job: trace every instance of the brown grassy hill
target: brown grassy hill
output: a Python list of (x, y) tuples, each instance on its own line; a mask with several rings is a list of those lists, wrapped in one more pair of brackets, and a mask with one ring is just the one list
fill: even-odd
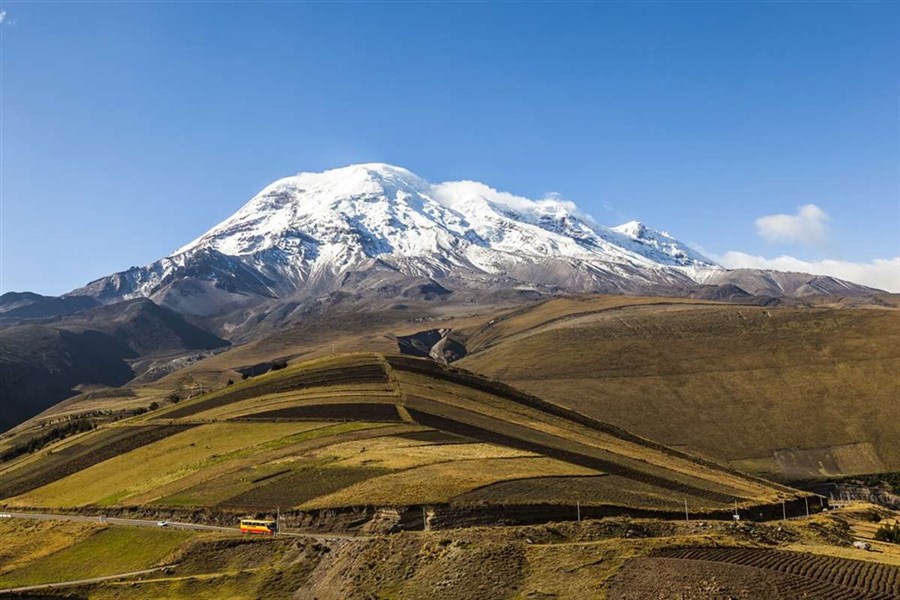
[(858, 309), (795, 307), (759, 307), (687, 302), (680, 300), (593, 297), (555, 300), (510, 313), (481, 326), (465, 329), (469, 354), (458, 364), (512, 384), (559, 404), (665, 444), (724, 461), (744, 470), (789, 480), (826, 476), (900, 470), (900, 315), (895, 309)]

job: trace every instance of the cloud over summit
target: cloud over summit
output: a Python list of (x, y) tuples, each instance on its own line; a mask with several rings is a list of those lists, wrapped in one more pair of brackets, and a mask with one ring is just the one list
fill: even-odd
[(827, 224), (829, 220), (827, 213), (815, 204), (807, 204), (798, 208), (797, 213), (793, 215), (785, 214), (777, 214), (760, 217), (755, 221), (757, 233), (769, 242), (789, 243), (816, 246), (824, 246), (828, 238), (828, 231)]

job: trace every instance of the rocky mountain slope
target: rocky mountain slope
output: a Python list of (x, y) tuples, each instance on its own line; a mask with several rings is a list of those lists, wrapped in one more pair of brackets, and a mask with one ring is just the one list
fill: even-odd
[(141, 358), (179, 355), (187, 351), (208, 350), (224, 346), (229, 343), (187, 322), (179, 315), (146, 299), (135, 300), (99, 307), (71, 316), (35, 321), (4, 328), (0, 341), (0, 432), (11, 427), (74, 394), (74, 386), (93, 384), (116, 386), (126, 383), (136, 375), (132, 362)]
[(29, 292), (9, 292), (0, 296), (0, 324), (8, 325), (18, 323), (26, 320), (68, 315), (87, 310), (100, 305), (99, 301), (91, 297), (74, 295), (63, 297), (46, 296)]

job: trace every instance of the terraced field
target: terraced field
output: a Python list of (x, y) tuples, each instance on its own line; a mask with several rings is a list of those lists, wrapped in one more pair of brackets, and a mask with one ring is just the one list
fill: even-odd
[(900, 596), (900, 568), (882, 564), (800, 553), (751, 548), (735, 549), (719, 549), (706, 548), (698, 549), (672, 550), (666, 553), (669, 557), (696, 560), (709, 560), (770, 570), (826, 581), (835, 585), (883, 594), (892, 597)]
[(13, 507), (117, 507), (202, 508), (233, 512), (306, 511), (371, 506), (448, 506), (573, 504), (678, 513), (687, 501), (692, 513), (726, 517), (733, 507), (774, 506), (801, 501), (800, 493), (660, 445), (475, 374), (408, 357), (361, 354), (318, 359), (260, 376), (67, 440), (46, 452), (12, 461), (0, 471), (1, 502)]
[(648, 558), (639, 559), (632, 565), (628, 565), (613, 581), (611, 599), (640, 598), (648, 586), (658, 591), (674, 585), (687, 588), (710, 576), (720, 578), (726, 588), (718, 591), (740, 591), (752, 593), (754, 598), (802, 598), (840, 600), (890, 600), (900, 597), (900, 568), (891, 565), (797, 552), (790, 552), (761, 548), (698, 547), (665, 549)]

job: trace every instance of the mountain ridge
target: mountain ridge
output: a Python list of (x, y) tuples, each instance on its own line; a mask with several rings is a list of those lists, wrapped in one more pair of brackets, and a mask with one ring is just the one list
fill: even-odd
[(100, 278), (65, 296), (88, 296), (106, 304), (145, 296), (187, 315), (213, 319), (232, 313), (228, 328), (236, 327), (259, 307), (287, 301), (309, 302), (340, 292), (378, 298), (403, 282), (419, 278), (453, 292), (465, 289), (487, 294), (502, 289), (529, 289), (543, 295), (590, 292), (637, 294), (678, 293), (701, 284), (742, 286), (745, 279), (753, 284), (749, 294), (777, 296), (831, 293), (854, 295), (873, 293), (873, 289), (827, 277), (726, 270), (668, 234), (634, 221), (613, 228), (600, 225), (581, 212), (575, 204), (554, 197), (534, 200), (503, 192), (473, 180), (432, 184), (403, 168), (381, 163), (369, 163), (282, 178), (267, 186), (231, 216), (160, 261)]

